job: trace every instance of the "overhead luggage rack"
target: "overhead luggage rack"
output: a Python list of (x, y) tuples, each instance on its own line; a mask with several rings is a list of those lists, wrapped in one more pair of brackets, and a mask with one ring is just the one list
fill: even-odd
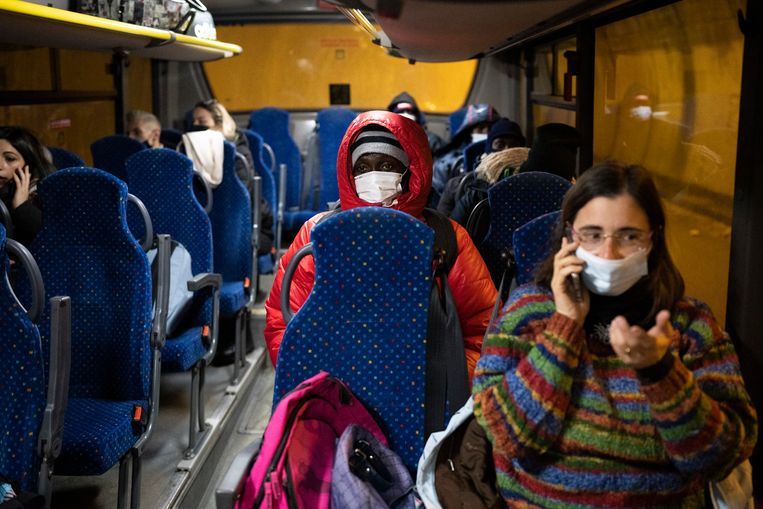
[(242, 48), (238, 45), (180, 34), (167, 30), (141, 26), (17, 0), (0, 0), (0, 42), (21, 45), (39, 46), (111, 52), (116, 51), (125, 51), (140, 57), (181, 61), (208, 61), (231, 57), (242, 53)]

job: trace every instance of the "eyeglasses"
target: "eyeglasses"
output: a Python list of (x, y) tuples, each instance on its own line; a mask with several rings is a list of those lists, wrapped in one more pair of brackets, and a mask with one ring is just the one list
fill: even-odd
[(625, 251), (635, 250), (644, 246), (651, 237), (652, 231), (646, 232), (638, 229), (630, 228), (623, 229), (611, 234), (605, 234), (601, 231), (596, 229), (586, 229), (578, 231), (568, 225), (568, 232), (573, 234), (579, 240), (581, 247), (589, 251), (595, 250), (605, 243), (606, 238), (611, 238), (617, 247)]

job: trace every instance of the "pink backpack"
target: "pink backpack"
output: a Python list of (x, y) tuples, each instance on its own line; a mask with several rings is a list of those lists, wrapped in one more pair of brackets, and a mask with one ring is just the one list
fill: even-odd
[(331, 477), (337, 440), (349, 425), (356, 424), (369, 431), (386, 446), (387, 442), (379, 427), (363, 405), (342, 381), (323, 371), (299, 385), (280, 400), (266, 428), (260, 450), (244, 487), (243, 495), (236, 505), (236, 509), (265, 508), (287, 509), (293, 507), (316, 509), (330, 509)]

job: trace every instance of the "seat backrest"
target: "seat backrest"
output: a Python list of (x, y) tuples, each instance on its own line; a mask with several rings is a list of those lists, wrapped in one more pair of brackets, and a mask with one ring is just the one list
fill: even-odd
[(535, 218), (515, 230), (512, 241), (516, 266), (516, 277), (517, 285), (521, 285), (532, 281), (537, 267), (552, 251), (556, 246), (552, 246), (552, 234), (559, 221), (561, 212), (557, 210)]
[(247, 139), (253, 159), (256, 174), (261, 177), (262, 196), (270, 206), (271, 210), (275, 211), (277, 207), (277, 198), (275, 178), (270, 168), (265, 162), (263, 155), (264, 150), (262, 136), (250, 129), (244, 129), (243, 131)]
[(180, 130), (172, 128), (162, 128), (160, 134), (160, 143), (166, 148), (175, 150), (182, 139), (182, 133)]
[(549, 212), (560, 209), (564, 195), (571, 185), (569, 181), (553, 174), (538, 172), (527, 172), (512, 176), (501, 180), (488, 189), (488, 195), (490, 223), (487, 233), (478, 247), (497, 287), (506, 266), (505, 256), (510, 253), (512, 245), (512, 236), (515, 230), (532, 219)]
[(40, 338), (37, 328), (12, 293), (7, 276), (8, 259), (6, 253), (6, 230), (0, 224), (0, 332), (0, 375), (3, 396), (0, 401), (0, 471), (5, 477), (19, 482), (22, 490), (35, 491), (40, 463), (36, 453), (38, 435), (42, 421), (45, 404), (45, 377)]
[(249, 128), (262, 136), (263, 141), (270, 145), (276, 155), (276, 191), (278, 192), (280, 184), (278, 176), (280, 164), (286, 164), (287, 168), (285, 210), (299, 210), (302, 167), (301, 155), (297, 145), (289, 132), (289, 112), (279, 108), (268, 107), (256, 110), (251, 113)]
[(251, 274), (251, 237), (252, 233), (251, 216), (251, 206), (248, 192), (236, 174), (235, 167), (236, 150), (234, 145), (226, 140), (224, 144), (223, 178), (221, 184), (213, 190), (213, 207), (209, 214), (213, 234), (214, 272), (221, 274), (225, 282), (242, 281)]
[[(139, 152), (128, 158), (126, 165), (130, 180), (130, 192), (139, 198), (145, 205), (151, 218), (155, 232), (170, 235), (172, 239), (182, 244), (190, 254), (192, 259), (192, 270), (194, 275), (205, 272), (211, 272), (213, 265), (213, 251), (210, 219), (194, 195), (192, 182), (193, 178), (193, 163), (187, 156), (168, 149), (152, 149)], [(200, 297), (195, 300), (194, 306), (188, 315), (197, 317), (197, 325), (210, 323), (212, 310), (211, 297)], [(137, 233), (143, 229), (142, 225), (131, 225), (132, 231)]]
[(481, 155), (485, 153), (487, 140), (482, 140), (469, 144), (464, 150), (464, 161), (463, 172), (470, 172), (476, 168), (476, 163)]
[(319, 179), (319, 193), (315, 210), (327, 210), (329, 202), (337, 201), (339, 196), (336, 172), (337, 156), (341, 142), (349, 126), (358, 114), (348, 108), (342, 107), (331, 107), (318, 112), (316, 120), (318, 129), (319, 143), (320, 175), (312, 177)]
[(453, 112), (448, 116), (449, 122), (449, 136), (451, 140), (462, 124), (466, 114), (468, 107), (464, 106)]
[(146, 146), (138, 141), (123, 135), (110, 135), (97, 140), (91, 144), (91, 152), (93, 159), (93, 166), (109, 173), (126, 182), (128, 178), (125, 163), (128, 157), (139, 151), (146, 150)]
[(47, 146), (47, 148), (53, 159), (53, 163), (56, 169), (59, 170), (64, 168), (73, 167), (85, 166), (84, 161), (76, 154), (64, 148)]
[[(82, 167), (61, 170), (50, 175), (39, 184), (38, 191), (42, 205), (43, 225), (30, 250), (37, 261), (45, 284), (46, 296), (67, 295), (71, 296), (71, 372), (69, 390), (69, 398), (90, 398), (120, 401), (148, 399), (151, 354), (150, 341), (152, 310), (150, 269), (145, 253), (128, 229), (126, 219), (127, 188), (124, 182), (101, 170)], [(47, 302), (40, 323), (45, 359), (49, 358), (50, 307)]]
[(276, 371), (274, 398), (276, 402), (287, 392), (322, 369), (343, 380), (375, 416), (393, 448), (409, 467), (415, 467), (424, 445), (424, 420), (427, 313), (431, 283), (431, 263), (434, 232), (426, 224), (402, 212), (376, 207), (366, 207), (335, 214), (315, 226), (311, 233), (315, 266), (315, 283), (312, 292), (286, 328), (280, 348)]

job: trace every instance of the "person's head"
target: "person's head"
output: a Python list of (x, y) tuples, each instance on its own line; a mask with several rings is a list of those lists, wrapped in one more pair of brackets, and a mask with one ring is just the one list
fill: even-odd
[(157, 117), (151, 113), (139, 110), (135, 110), (127, 113), (127, 132), (128, 136), (146, 145), (150, 148), (161, 148), (162, 146), (160, 139), (161, 135), (161, 124)]
[(426, 203), (431, 186), (432, 166), (431, 154), (425, 132), (419, 125), (399, 115), (385, 111), (370, 111), (361, 114), (350, 124), (340, 145), (337, 161), (337, 176), (341, 207), (345, 210), (365, 206), (387, 206), (410, 213), (415, 216), (420, 216)]
[[(588, 169), (567, 192), (562, 204), (560, 225), (557, 231), (557, 245), (561, 245), (561, 237), (566, 234), (580, 243), (580, 248), (599, 258), (607, 260), (622, 260), (640, 253), (647, 253), (647, 276), (653, 300), (652, 316), (661, 309), (669, 309), (684, 293), (684, 282), (668, 252), (665, 235), (665, 216), (655, 184), (647, 171), (639, 166), (608, 161)], [(548, 283), (553, 271), (553, 254), (544, 264), (538, 275), (538, 281)]]
[(486, 145), (486, 149), (485, 153), (488, 154), (516, 147), (524, 147), (526, 142), (524, 135), (522, 133), (521, 128), (517, 123), (512, 121), (507, 118), (501, 118), (492, 125), (489, 130)]
[(28, 165), (31, 176), (31, 184), (35, 183), (54, 171), (55, 169), (49, 158), (49, 154), (46, 148), (30, 130), (19, 126), (1, 126), (0, 131), (0, 189), (13, 182), (13, 177), (16, 172)]
[(549, 123), (538, 127), (527, 161), (520, 167), (520, 172), (539, 171), (555, 174), (571, 181), (575, 178), (577, 165), (577, 152), (582, 142), (581, 135), (574, 127), (559, 123)]
[(496, 110), (490, 104), (473, 104), (468, 106), (464, 119), (453, 139), (456, 140), (465, 140), (470, 137), (472, 143), (473, 142), (487, 139), (487, 134), (492, 124), (496, 122), (500, 116)]
[(212, 99), (213, 100), (201, 101), (194, 106), (193, 113), (193, 125), (205, 127), (222, 133), (227, 140), (234, 140), (237, 135), (235, 122), (225, 108), (219, 101)]
[(414, 98), (406, 92), (402, 92), (392, 100), (388, 106), (388, 111), (402, 115), (422, 125), (424, 124), (424, 118)]

